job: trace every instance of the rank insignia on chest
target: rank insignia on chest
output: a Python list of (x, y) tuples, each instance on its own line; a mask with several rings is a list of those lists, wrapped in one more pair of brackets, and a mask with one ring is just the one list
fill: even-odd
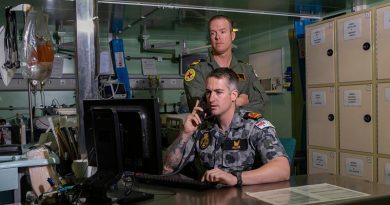
[(242, 73), (237, 73), (237, 78), (238, 76), (239, 81), (245, 81), (246, 79), (244, 74)]
[(223, 150), (247, 150), (248, 148), (248, 140), (246, 139), (236, 139), (232, 140), (230, 139), (226, 139), (223, 144), (222, 146)]
[(247, 112), (246, 114), (245, 112), (244, 118), (247, 119), (252, 119), (256, 120), (262, 117), (263, 116), (259, 113), (255, 112)]
[(196, 74), (196, 72), (193, 68), (189, 68), (186, 72), (184, 77), (185, 79), (185, 81), (191, 81), (195, 78)]
[(210, 139), (209, 134), (207, 131), (206, 134), (205, 132), (199, 141), (199, 145), (200, 149), (204, 150), (205, 149), (209, 146), (210, 142)]

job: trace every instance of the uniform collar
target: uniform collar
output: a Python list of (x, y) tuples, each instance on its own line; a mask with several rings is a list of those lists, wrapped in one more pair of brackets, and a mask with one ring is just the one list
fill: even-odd
[[(215, 69), (220, 67), (216, 61), (214, 59), (212, 54), (210, 53), (208, 60), (209, 61), (207, 61), (210, 66), (214, 69)], [(234, 55), (232, 55), (232, 58), (229, 68), (231, 68), (235, 67), (238, 63), (238, 61)]]
[[(233, 117), (230, 127), (230, 129), (238, 129), (244, 126), (245, 126), (244, 119), (243, 117), (246, 112), (246, 111), (240, 108), (238, 109), (236, 109), (236, 110)], [(215, 119), (213, 128), (212, 129), (217, 131), (220, 130), (218, 123), (219, 122)]]

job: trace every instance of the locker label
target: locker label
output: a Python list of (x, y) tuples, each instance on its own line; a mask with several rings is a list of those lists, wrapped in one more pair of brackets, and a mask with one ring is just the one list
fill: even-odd
[(311, 32), (311, 45), (313, 46), (321, 44), (325, 42), (325, 31), (324, 27), (319, 27), (321, 28), (313, 29)]
[(363, 161), (361, 159), (347, 158), (346, 159), (346, 173), (350, 175), (357, 176), (363, 176)]
[(388, 88), (385, 88), (385, 96), (384, 96), (386, 101), (390, 101), (390, 87), (386, 87)]
[(385, 184), (390, 184), (390, 164), (388, 163), (386, 163), (384, 169), (384, 180)]
[(383, 26), (384, 30), (389, 29), (390, 29), (390, 11), (384, 11), (383, 22)]
[(326, 95), (325, 91), (314, 91), (313, 93), (312, 91), (311, 98), (311, 102), (312, 106), (325, 106), (326, 104)]
[(347, 21), (344, 22), (344, 40), (350, 40), (358, 38), (361, 36), (361, 31), (362, 27), (361, 18), (356, 18), (358, 19), (354, 19)]
[(316, 152), (313, 152), (313, 160), (312, 158), (313, 167), (321, 169), (328, 169), (327, 160), (327, 155), (325, 154), (320, 153)]
[(361, 99), (362, 97), (361, 90), (345, 90), (344, 93), (344, 106), (361, 106)]

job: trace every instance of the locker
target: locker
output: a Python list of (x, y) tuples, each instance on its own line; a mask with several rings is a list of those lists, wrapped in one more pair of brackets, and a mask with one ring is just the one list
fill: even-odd
[(335, 91), (334, 87), (323, 87), (321, 88), (309, 88), (307, 97), (308, 101), (307, 107), (308, 115), (308, 144), (332, 148), (336, 148), (336, 131), (335, 127), (337, 122), (335, 114)]
[(367, 152), (373, 152), (373, 132), (372, 99), (372, 87), (371, 83), (366, 85), (339, 86), (339, 98), (340, 132), (340, 148), (344, 149)]
[(334, 46), (334, 22), (330, 21), (322, 24), (309, 27), (306, 28), (305, 34), (309, 36), (305, 38), (306, 52), (306, 68), (307, 84), (316, 84), (335, 83), (335, 55), (336, 57)]
[(338, 19), (337, 22), (337, 42), (338, 60), (339, 82), (363, 81), (372, 79), (372, 51), (371, 28), (371, 11), (366, 11), (366, 12), (353, 15)]
[(390, 120), (390, 83), (382, 83), (378, 84), (378, 93), (377, 97), (378, 101), (378, 108), (377, 106), (378, 114), (378, 124), (377, 122), (378, 128), (378, 153), (386, 154), (390, 154), (390, 128), (389, 124)]
[(360, 179), (371, 181), (373, 181), (374, 177), (373, 172), (373, 157), (371, 156), (367, 156), (354, 154), (346, 153), (340, 153), (340, 175)]
[(314, 149), (309, 149), (309, 156), (308, 160), (309, 174), (322, 173), (330, 173), (337, 174), (336, 171), (336, 163), (337, 161), (336, 152), (324, 150)]
[(376, 55), (377, 75), (377, 79), (386, 79), (390, 78), (390, 68), (389, 70), (390, 60), (389, 56), (390, 50), (390, 40), (389, 42), (390, 36), (390, 5), (385, 7), (379, 8), (376, 11), (375, 25), (376, 49)]
[(386, 184), (390, 185), (390, 159), (382, 158), (378, 158), (378, 183), (385, 184)]

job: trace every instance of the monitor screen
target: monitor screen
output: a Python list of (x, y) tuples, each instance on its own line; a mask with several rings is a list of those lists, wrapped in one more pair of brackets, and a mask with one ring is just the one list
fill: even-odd
[[(162, 170), (161, 141), (159, 110), (157, 99), (116, 99), (112, 100), (84, 100), (84, 119), (85, 139), (88, 156), (91, 165), (97, 165), (99, 171), (99, 156), (100, 152), (96, 148), (96, 159), (91, 153), (94, 147), (99, 148), (95, 141), (96, 137), (96, 130), (100, 130), (98, 135), (105, 135), (109, 138), (116, 138), (112, 135), (120, 136), (120, 147), (121, 153), (120, 160), (123, 166), (123, 171), (139, 172), (155, 174), (161, 174)], [(94, 118), (98, 115), (94, 114), (98, 110), (111, 110), (113, 118), (111, 123), (99, 124), (100, 127), (93, 126)], [(110, 161), (113, 158), (103, 157)]]

